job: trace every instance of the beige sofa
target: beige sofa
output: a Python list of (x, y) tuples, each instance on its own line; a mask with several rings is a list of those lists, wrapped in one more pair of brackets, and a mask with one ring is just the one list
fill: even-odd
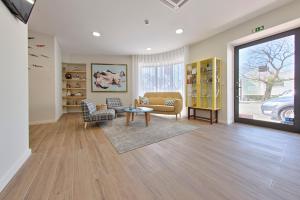
[[(135, 100), (135, 106), (138, 107), (146, 107), (154, 109), (153, 113), (160, 114), (172, 115), (176, 115), (176, 120), (178, 115), (181, 116), (181, 112), (183, 107), (183, 102), (182, 95), (178, 92), (149, 92), (144, 94), (144, 97), (147, 97), (149, 100), (149, 104), (143, 105), (145, 104), (141, 104), (140, 100), (138, 99)], [(169, 106), (165, 105), (165, 100), (167, 100), (168, 99), (175, 99), (175, 101), (174, 106)]]

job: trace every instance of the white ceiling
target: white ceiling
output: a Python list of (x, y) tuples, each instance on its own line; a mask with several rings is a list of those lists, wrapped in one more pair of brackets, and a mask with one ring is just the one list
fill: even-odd
[[(208, 37), (273, 9), (291, 1), (289, 0), (191, 0), (176, 12), (173, 11), (161, 3), (160, 0), (37, 0), (36, 4), (29, 22), (29, 28), (32, 30), (56, 36), (65, 54), (93, 55), (101, 54), (110, 55), (128, 55), (149, 53), (145, 49), (151, 46), (152, 50), (151, 53), (156, 53), (170, 50), (202, 40)], [(92, 36), (92, 31), (99, 31), (104, 37), (96, 38)], [(175, 34), (176, 28), (184, 28), (184, 34), (180, 35)], [(150, 20), (150, 25), (146, 26), (144, 23), (145, 18)]]

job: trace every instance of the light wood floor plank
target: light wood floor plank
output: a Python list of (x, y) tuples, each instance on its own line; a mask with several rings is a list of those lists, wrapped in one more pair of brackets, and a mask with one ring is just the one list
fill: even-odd
[(92, 125), (84, 130), (79, 114), (68, 114), (63, 116), (58, 123), (30, 126), (30, 144), (33, 154), (6, 188), (0, 194), (0, 200), (125, 200), (180, 200), (184, 199), (193, 200), (300, 200), (300, 135), (286, 132), (239, 124), (229, 126), (220, 124), (212, 125), (192, 120), (181, 119), (182, 123), (196, 124), (200, 129), (122, 154), (117, 153), (99, 125)]

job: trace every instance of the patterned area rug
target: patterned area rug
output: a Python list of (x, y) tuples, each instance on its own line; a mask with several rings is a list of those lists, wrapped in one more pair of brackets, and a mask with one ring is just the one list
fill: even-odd
[(174, 119), (169, 119), (155, 116), (151, 116), (151, 120), (148, 127), (145, 126), (145, 120), (144, 115), (135, 116), (135, 121), (131, 122), (129, 126), (126, 126), (126, 118), (122, 117), (115, 119), (112, 123), (108, 123), (103, 126), (104, 133), (119, 153), (124, 153), (132, 150), (170, 138), (175, 136), (180, 135), (199, 128), (199, 127), (181, 122)]

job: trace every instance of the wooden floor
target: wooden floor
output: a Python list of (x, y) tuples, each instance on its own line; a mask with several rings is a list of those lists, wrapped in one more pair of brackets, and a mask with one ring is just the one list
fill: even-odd
[(187, 134), (182, 135), (120, 155), (115, 150), (100, 128), (95, 126), (84, 130), (78, 115), (73, 114), (64, 116), (58, 123), (54, 124), (31, 126), (30, 131), (30, 144), (33, 154), (16, 176), (0, 195), (0, 200), (63, 200), (99, 200), (103, 199), (140, 200), (156, 199), (169, 200), (258, 200), (300, 200), (300, 135), (281, 132), (273, 130), (237, 124), (231, 126), (221, 125), (209, 125), (205, 123), (191, 121), (191, 123), (203, 124), (200, 129)]

